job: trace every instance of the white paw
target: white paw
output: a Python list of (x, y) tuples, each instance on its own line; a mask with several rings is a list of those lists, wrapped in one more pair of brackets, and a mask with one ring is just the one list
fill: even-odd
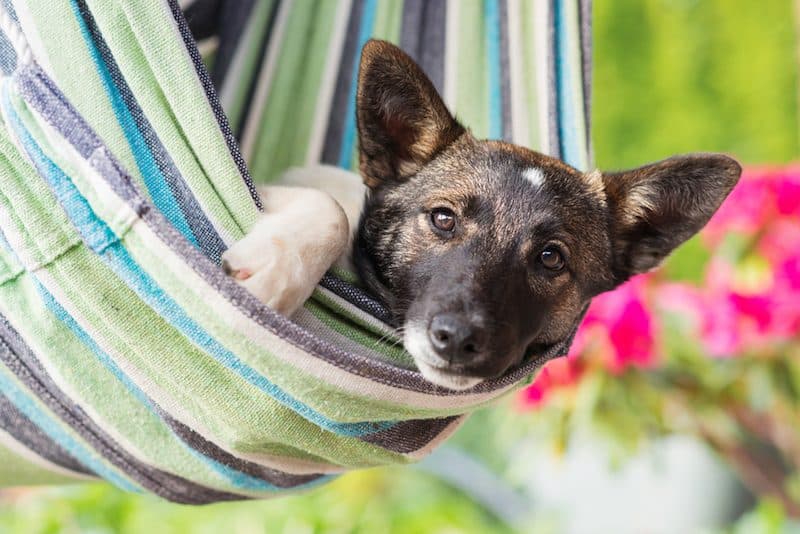
[[(297, 188), (291, 191), (283, 188), (275, 193), (274, 201), (279, 195), (286, 196), (286, 203), (271, 213), (264, 214), (248, 234), (225, 252), (222, 257), (222, 266), (226, 273), (232, 277), (261, 301), (281, 314), (291, 316), (311, 295), (319, 280), (346, 248), (348, 237), (348, 227), (346, 218), (340, 207), (328, 196), (316, 191)], [(271, 194), (268, 187), (263, 194)]]

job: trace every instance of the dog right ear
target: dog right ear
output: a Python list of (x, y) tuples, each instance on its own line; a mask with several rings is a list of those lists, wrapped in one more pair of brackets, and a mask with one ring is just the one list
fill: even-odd
[(363, 46), (359, 71), (357, 98), (357, 119), (360, 153), (360, 170), (366, 185), (373, 189), (384, 183), (400, 181), (413, 175), (437, 154), (463, 134), (465, 130), (451, 115), (432, 83), (417, 64), (399, 48), (385, 41), (371, 40)]
[(710, 219), (739, 180), (741, 168), (737, 161), (722, 154), (701, 154), (677, 156), (632, 170), (602, 175), (611, 218), (614, 254), (614, 272), (616, 283), (622, 283), (631, 276), (654, 268), (678, 246), (699, 231)]

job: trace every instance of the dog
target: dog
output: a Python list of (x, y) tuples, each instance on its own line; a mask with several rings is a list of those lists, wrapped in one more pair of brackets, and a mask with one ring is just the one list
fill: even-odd
[(738, 162), (722, 154), (685, 154), (623, 172), (581, 172), (557, 159), (507, 142), (477, 139), (451, 115), (429, 79), (409, 56), (390, 43), (371, 39), (363, 48), (359, 68), (356, 106), (361, 180), (352, 173), (327, 167), (291, 171), (284, 180), (306, 188), (274, 186), (261, 189), (265, 212), (251, 231), (224, 254), (223, 268), (253, 294), (280, 313), (290, 315), (308, 298), (325, 271), (341, 257), (349, 258), (365, 287), (387, 306), (403, 333), (403, 345), (428, 381), (458, 391), (502, 374), (525, 358), (567, 339), (591, 298), (659, 265), (674, 249), (702, 229), (735, 185), (742, 171)]

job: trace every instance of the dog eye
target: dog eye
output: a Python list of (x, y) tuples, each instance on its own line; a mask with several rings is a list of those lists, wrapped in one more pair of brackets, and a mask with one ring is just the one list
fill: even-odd
[(431, 213), (431, 221), (434, 227), (443, 232), (451, 232), (455, 229), (456, 218), (455, 214), (450, 209), (444, 208), (436, 208)]
[(550, 270), (557, 271), (562, 269), (565, 264), (564, 258), (562, 253), (555, 245), (548, 245), (540, 254), (539, 260), (544, 267)]

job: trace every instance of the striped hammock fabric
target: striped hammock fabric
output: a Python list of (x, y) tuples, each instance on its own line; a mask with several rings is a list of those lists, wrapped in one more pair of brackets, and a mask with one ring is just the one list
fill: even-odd
[[(176, 502), (201, 503), (266, 496), (309, 487), (350, 469), (418, 461), (449, 436), (470, 412), (517, 388), (547, 359), (567, 352), (566, 344), (534, 357), (505, 376), (459, 393), (426, 383), (402, 349), (382, 306), (360, 290), (348, 273), (328, 274), (294, 322), (273, 313), (222, 273), (219, 256), (255, 222), (259, 209), (253, 184), (271, 181), (287, 167), (322, 161), (352, 168), (355, 162), (354, 85), (360, 47), (370, 36), (395, 41), (417, 58), (456, 113), (479, 136), (508, 139), (553, 154), (582, 169), (588, 165), (589, 6), (586, 0), (275, 0), (203, 1), (185, 4), (186, 18), (175, 0), (1, 0), (0, 5), (0, 194), (0, 484), (13, 485), (100, 477), (127, 491), (149, 491)], [(190, 29), (218, 43), (208, 73)]]

